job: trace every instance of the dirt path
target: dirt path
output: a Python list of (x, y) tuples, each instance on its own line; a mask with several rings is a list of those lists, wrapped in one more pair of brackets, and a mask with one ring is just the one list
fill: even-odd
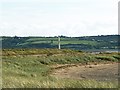
[(118, 79), (118, 63), (113, 63), (109, 64), (105, 64), (91, 65), (83, 65), (85, 66), (76, 65), (76, 66), (74, 65), (70, 67), (62, 68), (58, 68), (53, 71), (52, 76), (64, 78), (68, 78), (81, 79), (92, 79), (100, 81), (112, 81), (110, 80), (114, 81), (117, 81)]

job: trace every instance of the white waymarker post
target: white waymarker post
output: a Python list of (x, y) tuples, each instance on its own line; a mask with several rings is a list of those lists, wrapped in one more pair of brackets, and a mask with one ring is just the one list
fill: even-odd
[(61, 49), (60, 44), (60, 36), (58, 36), (58, 49)]

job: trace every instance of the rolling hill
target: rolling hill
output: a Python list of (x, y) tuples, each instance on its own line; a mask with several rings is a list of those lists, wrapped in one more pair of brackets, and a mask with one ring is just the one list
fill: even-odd
[[(119, 39), (120, 35), (103, 35), (99, 36), (92, 36), (76, 37), (72, 37), (60, 36), (61, 38), (61, 48), (63, 49), (65, 49), (69, 48), (67, 49), (83, 50), (117, 50), (118, 48), (119, 42), (118, 37)], [(2, 48), (58, 48), (58, 39), (55, 35), (55, 37), (17, 37), (19, 36), (12, 37), (2, 36), (2, 39), (0, 41), (2, 41)]]

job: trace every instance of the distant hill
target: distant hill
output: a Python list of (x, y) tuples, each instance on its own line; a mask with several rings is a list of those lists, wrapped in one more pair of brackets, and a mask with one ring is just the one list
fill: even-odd
[[(109, 49), (107, 50), (111, 49), (115, 50), (116, 49), (117, 51), (118, 47), (118, 43), (119, 45), (118, 39), (120, 36), (120, 35), (103, 35), (99, 36), (92, 36), (76, 37), (71, 37), (61, 36), (61, 48), (65, 49), (66, 48), (80, 50), (86, 50), (105, 49), (103, 50)], [(18, 36), (12, 37), (8, 37), (2, 36), (2, 48), (57, 48), (58, 46), (58, 38), (56, 37), (16, 37)]]

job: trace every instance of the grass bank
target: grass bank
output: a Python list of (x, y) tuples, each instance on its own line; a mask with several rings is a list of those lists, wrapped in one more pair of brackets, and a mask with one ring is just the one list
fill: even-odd
[(5, 49), (3, 50), (2, 63), (2, 67), (3, 75), (2, 73), (3, 83), (3, 88), (71, 88), (69, 87), (74, 88), (113, 88), (117, 87), (117, 84), (112, 82), (98, 82), (94, 80), (80, 80), (68, 79), (64, 79), (52, 77), (49, 75), (51, 71), (53, 68), (49, 67), (52, 65), (61, 64), (79, 64), (77, 63), (85, 64), (89, 64), (90, 62), (95, 63), (117, 62), (118, 62), (118, 59), (120, 59), (118, 53), (108, 53), (94, 54), (86, 53), (81, 51), (77, 51), (62, 49), (61, 50), (55, 49)]

